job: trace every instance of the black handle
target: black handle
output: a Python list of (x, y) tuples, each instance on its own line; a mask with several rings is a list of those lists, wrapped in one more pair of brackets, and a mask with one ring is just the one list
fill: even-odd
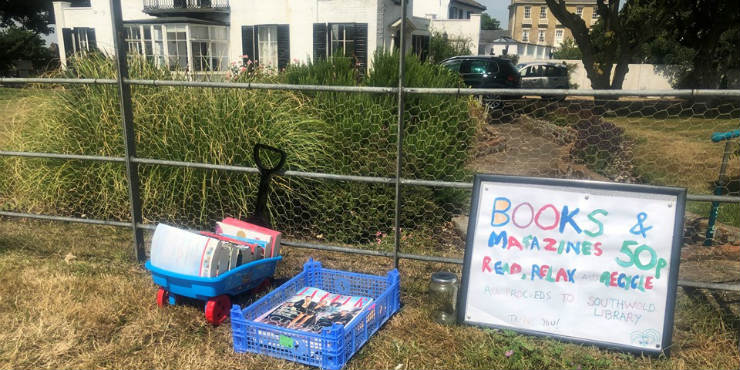
[[(267, 172), (270, 173), (278, 171), (282, 168), (285, 162), (286, 158), (286, 153), (280, 149), (270, 146), (263, 144), (259, 143), (255, 145), (253, 153), (253, 157), (260, 172), (263, 173)], [(261, 149), (272, 151), (277, 153), (280, 155), (280, 159), (277, 165), (272, 168), (265, 167), (263, 163), (260, 158), (259, 154)]]
[[(265, 213), (268, 192), (272, 174), (280, 170), (284, 165), (286, 158), (286, 153), (278, 148), (259, 143), (254, 146), (253, 156), (261, 175), (256, 204), (254, 214), (246, 220), (248, 222), (253, 223), (263, 227), (272, 228), (270, 221), (266, 218)], [(271, 168), (265, 167), (262, 161), (261, 161), (259, 153), (261, 149), (272, 151), (280, 154), (280, 159), (277, 165)]]

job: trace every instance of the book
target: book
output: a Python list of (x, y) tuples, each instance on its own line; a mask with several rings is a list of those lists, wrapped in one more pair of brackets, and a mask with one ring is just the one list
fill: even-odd
[(232, 256), (238, 255), (241, 262), (234, 264), (230, 264), (230, 268), (234, 268), (242, 264), (263, 258), (266, 244), (265, 242), (253, 240), (224, 234), (220, 234), (206, 231), (201, 231), (200, 234), (206, 236), (228, 243), (231, 248), (231, 252)]
[(214, 277), (229, 270), (232, 252), (233, 244), (197, 233), (163, 224), (159, 224), (156, 229), (152, 238), (150, 255), (152, 265), (168, 271), (190, 276)]
[(216, 233), (221, 234), (234, 236), (240, 238), (249, 239), (266, 243), (264, 257), (275, 257), (279, 255), (279, 251), (281, 238), (281, 233), (277, 231), (232, 218), (226, 218), (221, 221), (217, 222)]
[(291, 329), (319, 333), (325, 328), (331, 327), (333, 323), (348, 325), (366, 308), (372, 304), (373, 299), (368, 297), (335, 294), (313, 287), (305, 287), (296, 294), (268, 311), (254, 321)]

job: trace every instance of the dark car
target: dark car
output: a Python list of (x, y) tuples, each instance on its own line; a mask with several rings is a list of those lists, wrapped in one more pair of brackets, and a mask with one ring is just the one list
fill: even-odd
[[(569, 89), (569, 80), (567, 68), (566, 64), (561, 64), (542, 62), (537, 62), (533, 63), (527, 63), (516, 65), (522, 78), (521, 87), (527, 89)], [(564, 99), (563, 95), (558, 96), (541, 96), (543, 98)]]
[[(489, 56), (457, 56), (444, 60), (441, 64), (451, 70), (459, 73), (467, 86), (474, 88), (506, 88), (508, 89), (521, 87), (521, 77), (514, 65), (509, 59)], [(495, 96), (486, 96), (485, 99), (490, 102), (495, 102), (499, 101), (499, 97)], [(511, 98), (509, 95), (505, 98)]]

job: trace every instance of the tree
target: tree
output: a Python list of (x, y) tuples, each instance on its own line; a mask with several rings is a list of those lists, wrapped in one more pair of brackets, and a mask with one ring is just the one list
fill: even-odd
[(51, 32), (49, 24), (53, 22), (53, 14), (52, 1), (46, 0), (25, 0), (21, 1), (15, 0), (0, 0), (0, 27), (5, 28), (14, 26), (18, 26), (37, 33), (47, 34)]
[(563, 42), (557, 50), (553, 54), (553, 58), (555, 59), (578, 60), (582, 59), (583, 55), (573, 39), (568, 36)]
[(429, 56), (427, 60), (431, 63), (437, 63), (452, 56), (463, 55), (471, 55), (470, 46), (470, 40), (464, 39), (450, 39), (446, 33), (433, 32), (430, 39)]
[(44, 42), (38, 33), (16, 27), (8, 27), (0, 31), (0, 75), (5, 76), (10, 75), (14, 69), (16, 60), (26, 60), (32, 62), (35, 70), (43, 70), (47, 69), (54, 58), (54, 56), (49, 48), (45, 47)]
[(488, 13), (484, 12), (481, 16), (481, 30), (499, 30), (501, 29), (500, 24), (500, 22), (496, 19), (490, 16)]
[(628, 0), (620, 10), (620, 1), (616, 0), (607, 3), (603, 0), (596, 0), (596, 7), (599, 19), (590, 31), (581, 16), (572, 13), (567, 10), (565, 0), (545, 0), (552, 13), (563, 25), (571, 30), (575, 41), (583, 55), (582, 59), (587, 76), (591, 82), (592, 89), (621, 89), (625, 76), (629, 69), (629, 63), (639, 55), (640, 46), (655, 38), (658, 28), (668, 11), (655, 8), (655, 2), (660, 0)]
[(676, 88), (716, 88), (721, 87), (728, 70), (740, 68), (740, 4), (737, 0), (727, 1), (705, 0), (655, 0), (656, 7), (669, 10), (662, 23), (661, 31), (655, 40), (643, 46), (647, 54), (645, 59), (650, 62), (676, 65)]

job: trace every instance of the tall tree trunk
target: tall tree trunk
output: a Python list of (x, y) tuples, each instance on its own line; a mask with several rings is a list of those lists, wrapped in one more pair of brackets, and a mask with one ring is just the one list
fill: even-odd
[(622, 89), (623, 83), (627, 73), (629, 72), (629, 62), (631, 58), (630, 56), (622, 56), (621, 60), (618, 63), (615, 69), (611, 84), (611, 89)]

